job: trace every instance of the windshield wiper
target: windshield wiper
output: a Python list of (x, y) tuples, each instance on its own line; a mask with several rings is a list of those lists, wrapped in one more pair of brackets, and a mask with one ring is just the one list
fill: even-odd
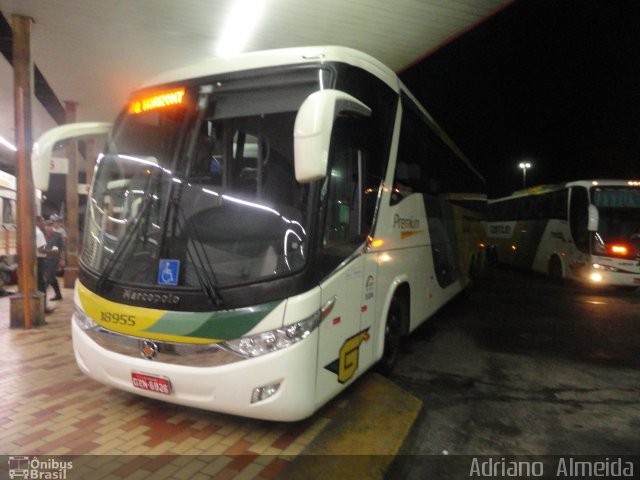
[[(172, 204), (177, 215), (183, 226), (182, 231), (187, 234), (187, 240), (186, 251), (190, 261), (194, 265), (197, 278), (201, 288), (213, 305), (218, 306), (222, 305), (222, 299), (217, 290), (215, 274), (211, 268), (211, 264), (197, 231), (197, 227), (189, 220), (185, 216), (179, 204), (179, 199), (173, 198)], [(200, 244), (200, 249), (197, 248)]]
[[(169, 206), (174, 213), (178, 224), (182, 224), (181, 230), (187, 233), (186, 243), (186, 252), (189, 260), (194, 267), (197, 278), (201, 288), (211, 303), (217, 307), (222, 304), (222, 299), (217, 290), (217, 282), (208, 257), (194, 224), (187, 219), (180, 205), (183, 186), (181, 185), (176, 193), (169, 191), (170, 201)], [(195, 121), (196, 128), (193, 132), (197, 132), (203, 120), (205, 112), (212, 107), (210, 100), (213, 88), (210, 84), (200, 87), (198, 102), (198, 112)], [(188, 161), (185, 171), (185, 180), (189, 179), (193, 163), (197, 138), (195, 134), (191, 138), (187, 150), (189, 154)], [(166, 240), (166, 229), (163, 238), (163, 244)], [(171, 186), (176, 189), (176, 184)], [(170, 213), (167, 211), (167, 218)]]
[(132, 224), (125, 232), (112, 255), (107, 261), (96, 283), (96, 287), (98, 291), (102, 291), (111, 273), (122, 256), (127, 249), (144, 219), (147, 211), (152, 202), (153, 195), (148, 193), (143, 200), (141, 207), (134, 218)]

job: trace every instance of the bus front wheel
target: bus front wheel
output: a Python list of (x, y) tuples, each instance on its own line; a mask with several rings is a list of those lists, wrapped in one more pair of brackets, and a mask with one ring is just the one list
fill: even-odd
[(379, 362), (378, 367), (378, 371), (384, 375), (388, 375), (392, 372), (393, 368), (397, 362), (402, 335), (403, 316), (405, 312), (404, 304), (395, 297), (391, 303), (386, 321), (385, 329), (384, 348), (382, 357)]

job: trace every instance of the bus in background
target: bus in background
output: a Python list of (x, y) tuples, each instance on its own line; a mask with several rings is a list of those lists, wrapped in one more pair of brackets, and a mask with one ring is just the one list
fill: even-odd
[[(16, 177), (4, 171), (0, 171), (0, 213), (2, 225), (2, 230), (0, 233), (0, 253), (10, 255), (16, 254), (17, 211), (16, 206)], [(35, 201), (36, 215), (40, 215), (42, 199), (42, 192), (36, 189), (36, 199)]]
[[(132, 94), (131, 100), (115, 121), (102, 154), (98, 159), (88, 202), (72, 326), (73, 344), (78, 365), (85, 374), (107, 385), (161, 400), (248, 417), (290, 421), (306, 418), (375, 364), (388, 371), (396, 359), (400, 338), (412, 331), (469, 284), (469, 276), (484, 264), (482, 208), (485, 181), (389, 68), (362, 52), (340, 47), (314, 47), (252, 53), (225, 60), (214, 60), (162, 75)], [(74, 135), (70, 125), (49, 131), (33, 161), (46, 165), (51, 144)]]
[(606, 285), (626, 287), (640, 286), (640, 182), (623, 180), (586, 180), (569, 182), (564, 184), (539, 186), (516, 192), (508, 197), (489, 200), (488, 240), (495, 246), (498, 261), (518, 267), (531, 269), (557, 279), (567, 278), (595, 285)]

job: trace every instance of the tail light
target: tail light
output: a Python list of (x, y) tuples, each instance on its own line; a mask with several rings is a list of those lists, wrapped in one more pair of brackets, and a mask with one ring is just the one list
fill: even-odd
[(614, 255), (619, 256), (626, 256), (628, 255), (630, 250), (626, 245), (620, 244), (613, 244), (609, 246), (609, 252)]

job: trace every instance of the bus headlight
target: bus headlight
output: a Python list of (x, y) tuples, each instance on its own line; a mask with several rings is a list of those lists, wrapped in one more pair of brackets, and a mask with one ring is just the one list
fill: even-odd
[(74, 313), (73, 317), (76, 323), (81, 329), (85, 331), (98, 327), (98, 325), (91, 317), (87, 315), (81, 307), (77, 305), (74, 305)]
[(222, 343), (221, 346), (225, 347), (236, 353), (246, 357), (255, 357), (286, 348), (306, 338), (318, 325), (321, 318), (320, 311), (318, 311), (306, 319), (284, 327), (254, 335), (231, 340)]
[(615, 267), (607, 265), (604, 265), (595, 263), (591, 265), (593, 266), (592, 267), (597, 270), (604, 271), (617, 272), (621, 271), (621, 270)]
[(597, 272), (594, 272), (590, 274), (590, 278), (594, 283), (598, 283), (602, 281), (602, 274), (601, 274)]

